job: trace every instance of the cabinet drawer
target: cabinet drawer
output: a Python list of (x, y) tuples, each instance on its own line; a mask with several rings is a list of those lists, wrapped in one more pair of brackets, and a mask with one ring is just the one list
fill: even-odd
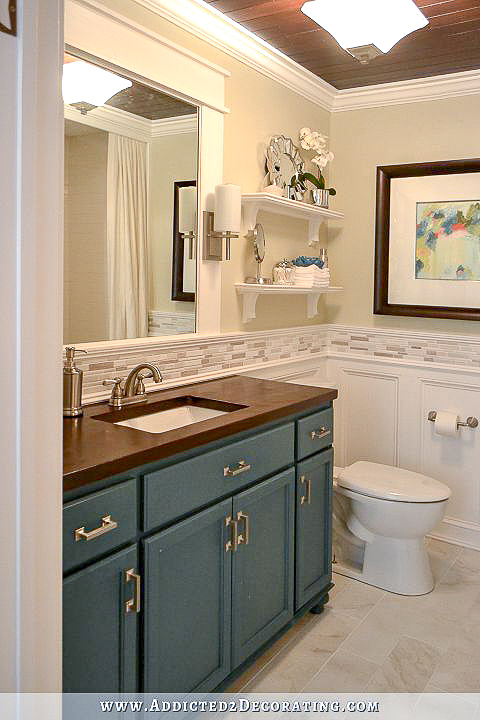
[(301, 419), (297, 424), (297, 459), (301, 459), (317, 452), (329, 446), (333, 443), (333, 412), (332, 408), (328, 408)]
[(250, 438), (231, 443), (223, 447), (188, 460), (162, 469), (144, 476), (144, 495), (145, 499), (144, 522), (145, 531), (167, 523), (197, 508), (204, 506), (218, 498), (232, 494), (241, 488), (294, 463), (294, 424), (290, 423), (281, 427), (260, 433)]
[(70, 503), (64, 506), (63, 515), (63, 535), (64, 571), (67, 571), (123, 544), (136, 536), (137, 522), (136, 481), (133, 479)]

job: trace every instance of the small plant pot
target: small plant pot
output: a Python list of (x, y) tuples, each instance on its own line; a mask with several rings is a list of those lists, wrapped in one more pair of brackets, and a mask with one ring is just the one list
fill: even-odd
[(329, 191), (324, 189), (312, 189), (311, 191), (313, 203), (318, 206), (324, 208), (328, 208), (329, 204)]

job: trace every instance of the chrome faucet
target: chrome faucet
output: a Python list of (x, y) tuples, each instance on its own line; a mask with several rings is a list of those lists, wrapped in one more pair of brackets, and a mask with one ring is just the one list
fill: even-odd
[[(160, 383), (163, 379), (159, 367), (150, 363), (146, 362), (138, 365), (130, 371), (126, 379), (118, 377), (111, 380), (104, 380), (103, 385), (113, 385), (109, 405), (116, 409), (121, 409), (126, 405), (144, 402), (147, 397), (143, 380), (146, 378), (152, 377), (155, 383)], [(141, 374), (143, 370), (147, 370), (147, 374)], [(121, 385), (125, 379), (124, 386)]]

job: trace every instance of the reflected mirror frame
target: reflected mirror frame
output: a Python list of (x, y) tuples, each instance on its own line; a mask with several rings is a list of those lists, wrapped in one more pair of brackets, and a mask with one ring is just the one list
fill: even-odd
[(198, 183), (194, 180), (188, 181), (174, 181), (174, 188), (173, 219), (173, 237), (172, 260), (172, 290), (171, 297), (172, 301), (182, 301), (195, 302), (196, 293), (191, 292), (185, 292), (183, 288), (184, 255), (185, 245), (184, 240), (179, 230), (179, 189), (186, 187), (196, 187)]

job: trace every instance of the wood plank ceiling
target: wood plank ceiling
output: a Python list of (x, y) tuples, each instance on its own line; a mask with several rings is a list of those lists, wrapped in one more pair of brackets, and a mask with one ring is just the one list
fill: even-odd
[(338, 45), (331, 35), (317, 25), (299, 10), (306, 0), (206, 0), (214, 7), (259, 36), (300, 64), (338, 89), (343, 89), (388, 82), (399, 81), (476, 69), (480, 68), (480, 0), (415, 0), (416, 4), (429, 20), (429, 25), (405, 37), (388, 53), (373, 60), (367, 65), (362, 65)]

